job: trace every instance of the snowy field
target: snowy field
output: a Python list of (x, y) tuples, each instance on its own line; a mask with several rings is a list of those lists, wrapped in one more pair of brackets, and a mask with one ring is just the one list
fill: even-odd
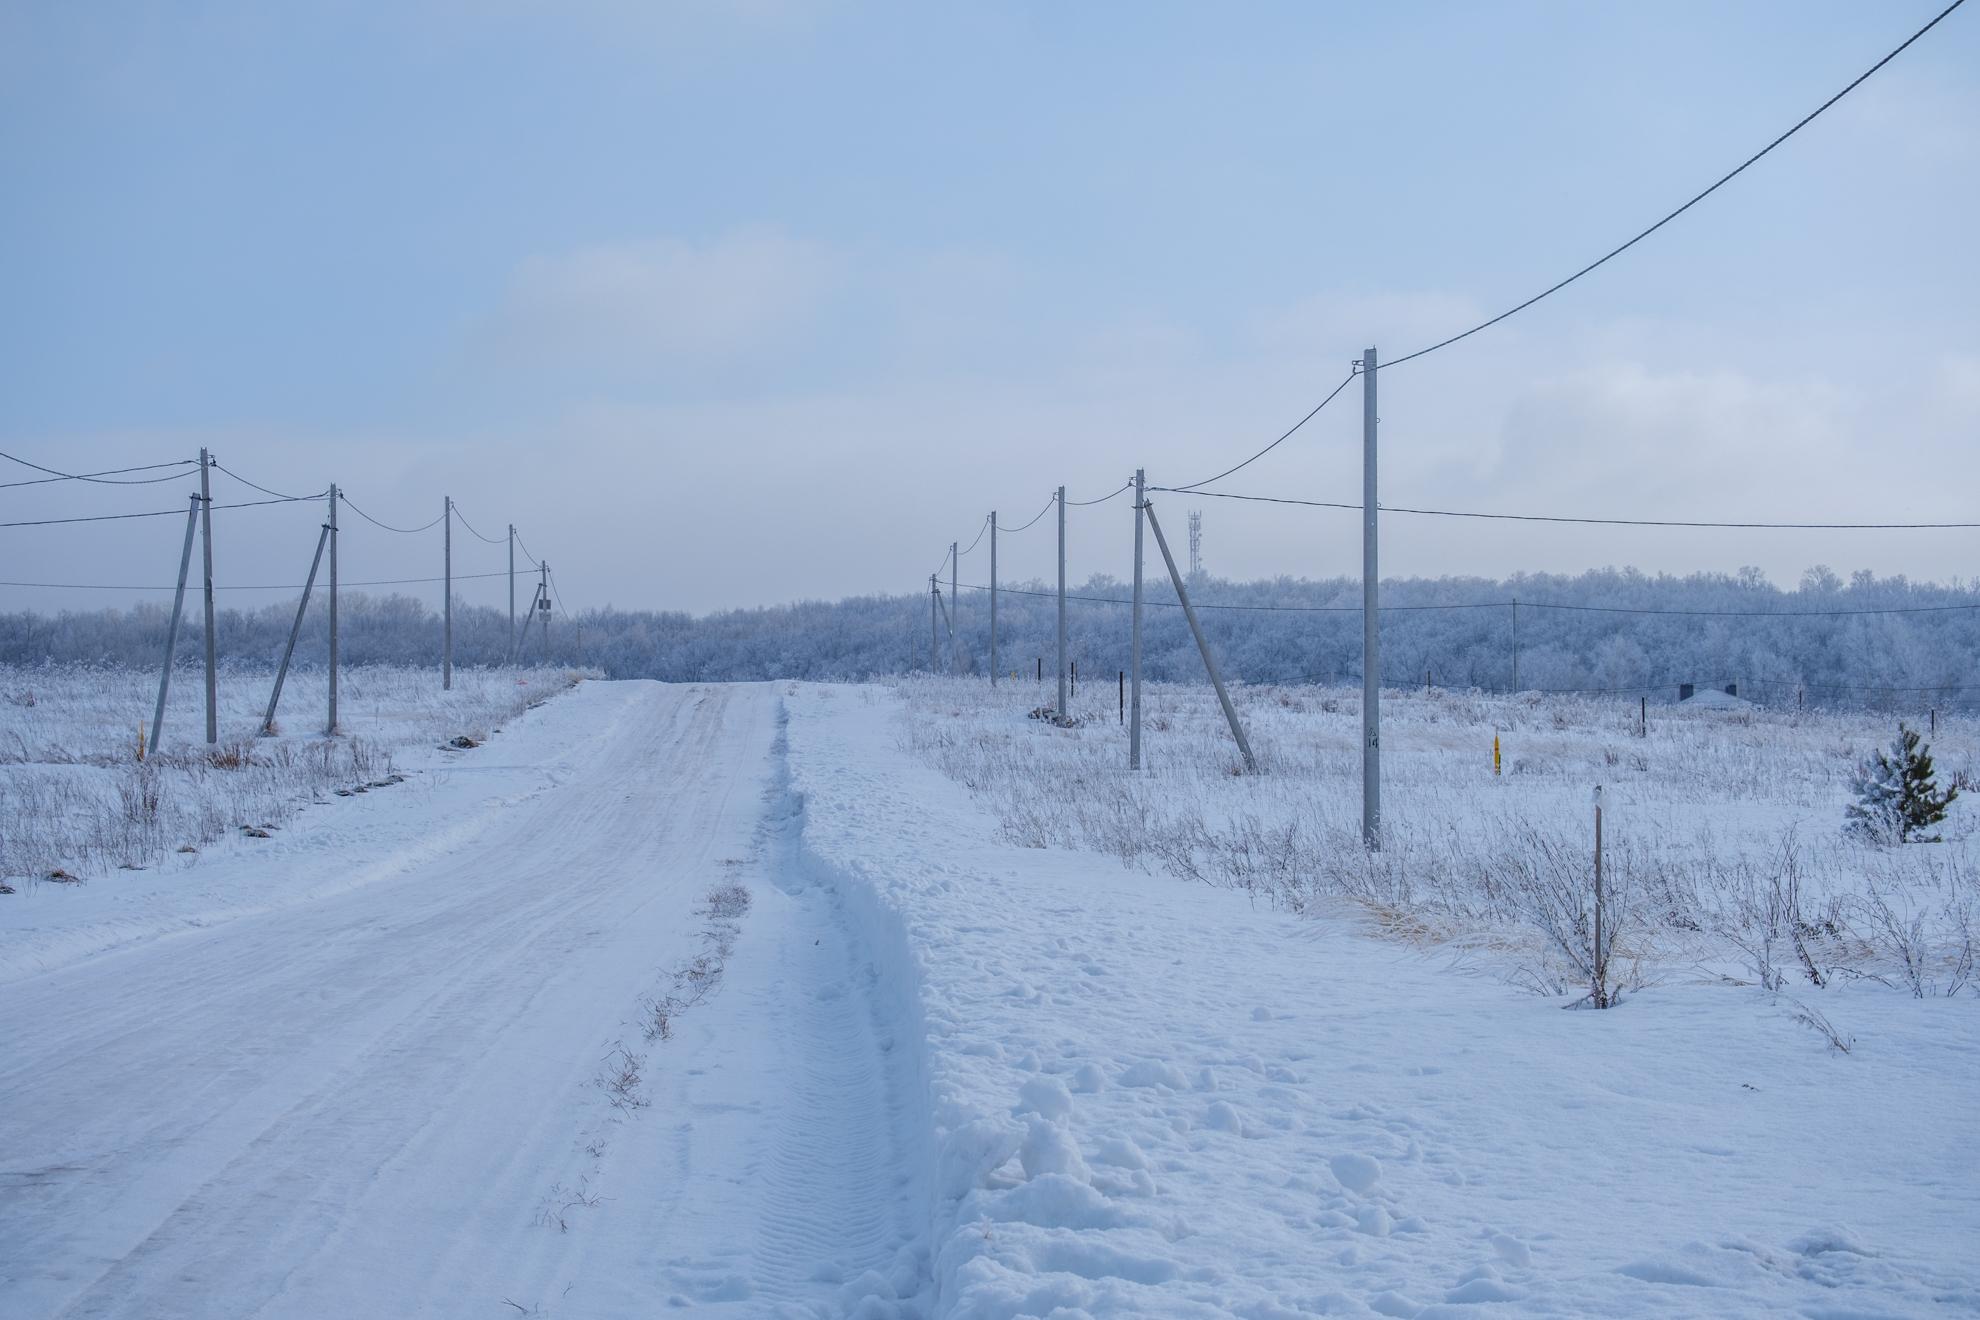
[[(343, 670), (340, 686), (340, 738), (323, 739), (328, 677), (320, 670), (290, 673), (273, 736), (258, 737), (273, 675), (261, 671), (221, 672), (217, 745), (205, 743), (202, 675), (192, 668), (174, 675), (160, 749), (139, 759), (139, 734), (155, 710), (157, 674), (118, 668), (0, 667), (0, 884), (31, 896), (41, 888), (72, 890), (66, 898), (16, 906), (59, 914), (34, 931), (10, 929), (0, 953), (0, 977), (32, 960), (44, 939), (84, 938), (114, 912), (142, 930), (147, 909), (175, 922), (202, 875), (185, 875), (203, 851), (269, 847), (299, 809), (314, 802), (399, 786), (405, 769), (447, 765), (461, 750), (441, 746), (458, 737), (479, 743), (516, 715), (576, 682), (575, 673), (562, 669), (457, 670), (451, 692), (432, 668), (362, 667)], [(210, 891), (203, 900), (211, 908), (256, 901), (255, 894)]]
[[(9, 1316), (375, 1315), (953, 1320), (1366, 1316), (1921, 1317), (1980, 1313), (1980, 1203), (1970, 1143), (1980, 1076), (1980, 997), (1951, 989), (1947, 908), (1969, 891), (1969, 821), (1896, 857), (1839, 841), (1843, 763), (1888, 734), (1877, 723), (1655, 710), (1648, 740), (1603, 707), (1397, 699), (1389, 751), (1394, 861), (1360, 867), (1352, 703), (1318, 690), (1245, 694), (1267, 775), (1237, 778), (1204, 690), (1157, 692), (1144, 780), (1126, 776), (1110, 709), (1067, 732), (1024, 718), (1037, 694), (943, 681), (865, 686), (585, 683), (534, 710), (490, 689), (482, 724), (445, 711), (413, 674), (372, 712), (402, 730), (390, 791), (293, 795), (268, 839), (240, 835), (136, 874), (111, 868), (0, 898), (0, 1308)], [(1478, 856), (1534, 836), (1576, 841), (1592, 767), (1601, 766), (1637, 893), (1662, 864), (1758, 885), (1792, 825), (1811, 897), (1849, 918), (1819, 941), (1817, 988), (1790, 948), (1765, 991), (1731, 929), (1647, 913), (1633, 927), (1642, 971), (1614, 1011), (1561, 1011), (1578, 996), (1525, 900), (1471, 894)], [(1899, 885), (1934, 933), (1916, 988), (1853, 923), (1871, 886)], [(1291, 822), (1280, 862), (1240, 865), (1237, 839)], [(1160, 823), (1194, 825), (1188, 850), (1124, 849)], [(1941, 733), (1942, 776), (1968, 765), (1963, 732)], [(474, 726), (487, 745), (442, 752), (442, 734)], [(1492, 723), (1499, 722), (1508, 773), (1490, 778)], [(1954, 870), (1933, 893), (1911, 856)], [(1631, 787), (1609, 754), (1649, 764)], [(1714, 791), (1713, 766), (1754, 772)], [(1850, 1049), (1807, 1023), (1813, 1006)]]
[(1967, 788), (1940, 829), (1944, 842), (1887, 849), (1843, 835), (1856, 765), (1895, 738), (1898, 716), (1766, 710), (1713, 692), (1680, 706), (1564, 696), (1504, 696), (1413, 690), (1386, 693), (1383, 710), (1384, 849), (1371, 856), (1361, 846), (1360, 691), (1310, 687), (1233, 689), (1262, 774), (1248, 777), (1209, 689), (1160, 685), (1147, 690), (1143, 774), (1129, 775), (1114, 685), (1072, 702), (1081, 727), (1054, 730), (1024, 716), (1046, 693), (1025, 682), (995, 693), (979, 681), (919, 680), (904, 684), (908, 746), (982, 797), (1011, 845), (1105, 852), (1132, 869), (1232, 887), (1292, 912), (1343, 899), (1420, 946), (1470, 951), (1477, 964), (1549, 995), (1587, 989), (1592, 910), (1593, 789), (1603, 787), (1606, 927), (1614, 933), (1614, 974), (1624, 991), (1654, 981), (1718, 978), (1810, 990), (1853, 978), (1877, 978), (1925, 996), (1980, 992), (1972, 961), (1980, 925), (1979, 728), (1970, 717), (1941, 717), (1930, 741), (1940, 783)]
[[(1208, 692), (1185, 688), (1156, 694), (1146, 789), (1126, 779), (1111, 708), (1069, 733), (1023, 718), (1034, 692), (917, 682), (898, 698), (870, 689), (808, 689), (791, 699), (790, 754), (809, 854), (860, 916), (894, 1014), (925, 1047), (933, 1266), (901, 1314), (977, 1317), (1200, 1316), (1917, 1316), (1980, 1311), (1980, 1204), (1969, 1141), (1980, 1072), (1980, 1001), (1970, 994), (1929, 994), (1848, 975), (1779, 995), (1725, 982), (1715, 970), (1659, 970), (1612, 1012), (1567, 1012), (1512, 972), (1542, 947), (1472, 898), (1355, 895), (1318, 869), (1243, 888), (1249, 868), (1211, 884), (1173, 878), (1159, 855), (1125, 851), (1117, 841), (1138, 824), (1199, 824), (1199, 871), (1229, 837), (1302, 823), (1295, 856), (1342, 848), (1335, 873), (1354, 877), (1357, 716), (1339, 693), (1291, 691), (1245, 695), (1267, 776), (1238, 780)], [(1418, 862), (1482, 853), (1465, 835), (1580, 825), (1590, 779), (1613, 784), (1632, 848), (1708, 849), (1743, 820), (1774, 832), (1801, 821), (1810, 867), (1839, 883), (1840, 764), (1884, 733), (1874, 723), (1659, 711), (1648, 743), (1632, 739), (1617, 709), (1437, 698), (1393, 709), (1389, 793)], [(1802, 1021), (1796, 1001), (1815, 1002), (1853, 1046), (1845, 1055)], [(1461, 950), (1443, 942), (1448, 922), (1499, 937)], [(1506, 737), (1509, 775), (1490, 779), (1492, 720)], [(1609, 753), (1649, 764), (1630, 785)], [(946, 785), (912, 764), (924, 756), (949, 769)], [(1408, 918), (1420, 906), (1437, 917), (1430, 935)]]

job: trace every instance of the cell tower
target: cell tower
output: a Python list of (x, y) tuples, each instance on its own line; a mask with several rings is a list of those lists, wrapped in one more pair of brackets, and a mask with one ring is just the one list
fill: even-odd
[(1201, 542), (1202, 516), (1200, 511), (1191, 511), (1188, 516), (1189, 572), (1192, 579), (1200, 577), (1202, 573)]

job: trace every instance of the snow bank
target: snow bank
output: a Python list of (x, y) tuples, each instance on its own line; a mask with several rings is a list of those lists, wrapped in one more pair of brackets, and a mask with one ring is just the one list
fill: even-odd
[(1011, 847), (966, 791), (909, 755), (893, 697), (876, 689), (804, 687), (786, 699), (789, 790), (801, 813), (801, 863), (843, 894), (925, 1111), (927, 1238), (902, 1253), (923, 1272), (847, 1288), (851, 1315), (998, 1318), (1400, 1316), (1910, 1314), (1980, 1307), (1980, 1207), (1963, 1130), (1980, 1075), (1980, 1016), (1972, 999), (1919, 1001), (1874, 987), (1834, 994), (1823, 1005), (1857, 1041), (1854, 1055), (1835, 1054), (1775, 998), (1705, 985), (1647, 989), (1614, 1013), (1577, 1013), (1361, 935), (1352, 919), (1256, 910), (1241, 893), (1128, 873), (1109, 857)]

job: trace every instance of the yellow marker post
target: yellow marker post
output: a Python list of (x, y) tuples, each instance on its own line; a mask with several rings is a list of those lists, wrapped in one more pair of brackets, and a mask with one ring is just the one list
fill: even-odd
[(1501, 754), (1500, 739), (1498, 734), (1495, 730), (1493, 745), (1493, 767), (1495, 776), (1499, 776), (1501, 772)]
[(137, 761), (142, 762), (145, 756), (146, 735), (145, 722), (141, 719), (139, 723), (137, 745)]

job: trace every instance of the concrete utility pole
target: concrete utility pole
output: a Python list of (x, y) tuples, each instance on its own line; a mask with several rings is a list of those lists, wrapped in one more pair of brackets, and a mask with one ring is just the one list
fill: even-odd
[(508, 526), (508, 598), (510, 633), (510, 652), (513, 660), (518, 642), (516, 624), (515, 587), (515, 530), (512, 522)]
[(1167, 544), (1151, 504), (1144, 503), (1144, 513), (1169, 572), (1179, 600), (1228, 724), (1241, 752), (1247, 771), (1256, 772), (1256, 763), (1236, 711), (1230, 700), (1215, 663), (1214, 658), (1189, 599), (1183, 577)]
[(1517, 600), (1515, 597), (1511, 603), (1512, 678), (1512, 690), (1515, 695), (1520, 690), (1519, 681), (1519, 650)]
[(1134, 547), (1132, 581), (1131, 667), (1131, 716), (1129, 746), (1129, 769), (1138, 771), (1141, 766), (1142, 708), (1142, 614), (1143, 592), (1143, 534), (1145, 498), (1145, 473), (1138, 468), (1135, 475), (1134, 512)]
[(444, 498), (443, 520), (444, 592), (443, 615), (443, 690), (451, 690), (452, 632), (451, 550), (452, 504), (449, 496)]
[(149, 738), (149, 752), (154, 753), (158, 750), (175, 655), (176, 639), (182, 615), (183, 599), (189, 572), (191, 554), (202, 504), (199, 496), (189, 496), (188, 517), (171, 617), (169, 622), (164, 663), (154, 717)]
[(329, 577), (328, 620), (329, 624), (328, 705), (326, 735), (333, 736), (338, 732), (339, 640), (338, 597), (338, 503), (341, 495), (338, 486), (332, 483), (329, 493)]
[(961, 671), (956, 631), (957, 617), (959, 610), (958, 577), (959, 569), (958, 542), (952, 542), (950, 558), (951, 576), (951, 589), (948, 612), (948, 629), (952, 672), (959, 675)]
[(551, 601), (548, 578), (549, 567), (546, 559), (539, 564), (540, 576), (539, 590), (540, 594), (539, 611), (542, 615), (541, 637), (543, 662), (547, 666), (551, 661), (551, 649), (549, 635), (549, 629), (551, 621)]
[(1364, 472), (1363, 477), (1364, 549), (1363, 618), (1364, 628), (1363, 695), (1363, 829), (1364, 845), (1372, 851), (1380, 847), (1380, 690), (1377, 453), (1377, 352), (1373, 346), (1365, 350), (1362, 366), (1364, 383)]
[(1068, 677), (1066, 579), (1066, 514), (1065, 487), (1061, 484), (1054, 495), (1058, 513), (1058, 594), (1057, 617), (1057, 713), (1062, 717), (1068, 716)]
[(217, 668), (211, 520), (210, 473), (212, 459), (207, 449), (201, 448), (200, 456), (204, 590), (206, 740), (209, 745), (217, 744)]
[(990, 521), (990, 624), (989, 633), (990, 677), (991, 687), (995, 687), (998, 681), (997, 608), (997, 514), (994, 509), (989, 515)]

